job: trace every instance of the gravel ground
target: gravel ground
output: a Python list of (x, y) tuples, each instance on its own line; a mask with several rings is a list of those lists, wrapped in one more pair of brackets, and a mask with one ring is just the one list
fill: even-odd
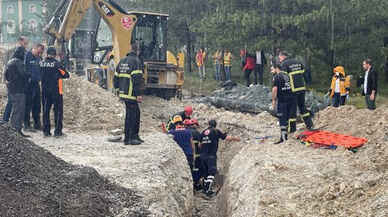
[[(105, 140), (110, 130), (122, 127), (124, 114), (122, 104), (108, 92), (96, 90), (94, 84), (80, 82), (88, 88), (88, 97), (83, 96), (81, 101), (75, 100), (81, 91), (74, 92), (74, 96), (69, 93), (65, 97), (65, 108), (72, 108), (74, 112), (65, 113), (65, 131), (67, 137), (57, 140), (53, 138), (45, 139), (38, 133), (34, 134), (33, 141), (63, 159), (72, 163), (91, 166), (110, 180), (126, 187), (143, 186), (140, 196), (148, 197), (151, 201), (160, 200), (159, 196), (150, 193), (161, 186), (165, 189), (172, 190), (170, 186), (151, 179), (150, 188), (141, 182), (160, 170), (160, 162), (139, 161), (146, 155), (157, 152), (154, 148), (155, 144), (162, 145), (165, 141), (160, 133), (160, 123), (167, 120), (171, 114), (181, 110), (186, 103), (194, 106), (194, 117), (198, 118), (203, 130), (206, 126), (206, 122), (214, 117), (219, 123), (219, 128), (232, 135), (241, 137), (243, 141), (236, 143), (221, 142), (218, 158), (220, 177), (224, 177), (224, 184), (218, 196), (209, 201), (198, 197), (194, 198), (193, 216), (213, 217), (238, 216), (387, 216), (388, 204), (387, 162), (388, 152), (386, 146), (388, 139), (388, 118), (387, 108), (380, 107), (376, 111), (358, 110), (350, 106), (345, 106), (337, 109), (329, 107), (315, 115), (315, 127), (356, 136), (366, 137), (369, 141), (355, 153), (340, 148), (336, 150), (316, 149), (304, 146), (294, 137), (304, 129), (304, 124), (298, 124), (299, 131), (291, 136), (288, 142), (278, 145), (272, 145), (279, 137), (279, 130), (276, 119), (266, 112), (258, 114), (244, 114), (189, 101), (167, 101), (153, 97), (146, 97), (145, 102), (141, 105), (142, 117), (141, 135), (153, 144), (142, 147), (125, 147), (120, 144), (107, 143)], [(137, 170), (127, 164), (132, 165), (145, 164), (150, 170)], [(176, 204), (169, 202), (164, 202), (165, 207), (180, 207), (184, 202)], [(190, 196), (188, 188), (176, 195)], [(169, 173), (175, 169), (174, 162), (161, 167), (171, 167)], [(131, 171), (141, 177), (130, 177)], [(255, 139), (268, 135), (270, 139)], [(185, 212), (186, 217), (192, 215)]]

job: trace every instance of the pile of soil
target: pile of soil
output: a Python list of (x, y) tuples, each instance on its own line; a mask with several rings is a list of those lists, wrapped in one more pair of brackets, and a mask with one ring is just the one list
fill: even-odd
[[(218, 204), (221, 209), (226, 203), (225, 216), (387, 216), (388, 204), (387, 190), (388, 186), (388, 164), (386, 160), (388, 156), (387, 137), (388, 122), (387, 109), (382, 107), (374, 111), (363, 109), (359, 110), (352, 106), (346, 106), (338, 108), (329, 107), (317, 114), (314, 120), (315, 126), (324, 130), (355, 136), (368, 138), (368, 142), (355, 153), (340, 147), (335, 150), (317, 149), (303, 145), (294, 137), (300, 132), (305, 130), (303, 123), (298, 124), (298, 132), (290, 136), (287, 142), (275, 145), (272, 143), (278, 139), (279, 131), (276, 119), (271, 119), (268, 114), (258, 117), (257, 127), (262, 129), (262, 133), (258, 133), (259, 136), (273, 135), (275, 139), (248, 141), (233, 157), (230, 161), (229, 173), (221, 193), (225, 200)], [(242, 132), (245, 139), (252, 133), (252, 128)], [(244, 117), (238, 117), (241, 121), (240, 125), (244, 125)], [(232, 116), (223, 118), (233, 120)]]
[(86, 81), (85, 78), (72, 74), (70, 79), (64, 80), (64, 127), (73, 131), (104, 130), (114, 129), (121, 126), (125, 110), (125, 105), (112, 93), (100, 87), (96, 84)]
[(37, 217), (56, 216), (88, 216), (92, 217), (121, 216), (148, 216), (148, 213), (141, 203), (142, 198), (132, 190), (118, 186), (110, 182), (105, 178), (99, 175), (95, 169), (88, 167), (80, 167), (69, 164), (64, 161), (59, 159), (44, 149), (27, 140), (15, 135), (14, 131), (6, 125), (0, 125), (0, 210), (1, 216), (33, 216)]

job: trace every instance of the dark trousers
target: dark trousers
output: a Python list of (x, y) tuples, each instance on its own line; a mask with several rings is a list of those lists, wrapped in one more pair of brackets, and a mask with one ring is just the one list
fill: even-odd
[(125, 127), (124, 132), (125, 130), (125, 136), (124, 141), (127, 142), (130, 140), (135, 139), (138, 137), (140, 125), (140, 110), (137, 102), (131, 102), (125, 101), (126, 108)]
[(201, 155), (201, 161), (200, 176), (203, 177), (211, 176), (215, 176), (217, 172), (217, 156), (211, 155)]
[(345, 95), (346, 96), (341, 96), (340, 99), (340, 105), (345, 105), (347, 96)]
[[(250, 75), (252, 71), (251, 69), (246, 69), (244, 73), (245, 73), (246, 85), (247, 86), (251, 85), (250, 84)], [(255, 76), (256, 78), (256, 75)]]
[(193, 156), (192, 154), (186, 154), (185, 152), (185, 154), (188, 164), (189, 165), (192, 177), (194, 183), (196, 183), (194, 175), (193, 166), (194, 161)]
[(8, 92), (8, 97), (6, 106), (4, 112), (3, 117), (3, 121), (8, 122), (10, 118), (12, 110), (12, 105), (10, 97), (10, 95)]
[(40, 127), (41, 125), (40, 117), (41, 109), (41, 101), (40, 86), (39, 82), (31, 82), (28, 87), (28, 93), (26, 93), (26, 110), (24, 120), (24, 127), (30, 127), (30, 122), (31, 112), (34, 122), (34, 126), (36, 127)]
[(195, 148), (193, 156), (193, 164), (192, 171), (193, 181), (194, 183), (198, 183), (201, 177), (200, 170), (201, 167), (200, 154), (199, 155), (200, 151), (198, 145), (199, 144), (195, 144)]
[(289, 120), (292, 119), (296, 119), (296, 98), (293, 96), (289, 96), (291, 97), (288, 97), (278, 101), (277, 115), (279, 119), (279, 123), (281, 131), (281, 139), (283, 135), (287, 135), (287, 132), (289, 128), (288, 124), (290, 123)]
[(340, 93), (334, 93), (333, 97), (332, 101), (333, 99), (332, 105), (333, 103), (333, 107), (339, 107), (341, 103), (341, 98)]
[(44, 96), (44, 100), (43, 117), (43, 132), (46, 133), (50, 133), (51, 128), (50, 119), (50, 111), (53, 105), (54, 109), (54, 113), (55, 129), (54, 134), (62, 133), (63, 123), (63, 96), (58, 94), (51, 94), (45, 93)]
[(374, 100), (370, 100), (370, 95), (365, 95), (365, 99), (367, 107), (369, 110), (373, 110), (376, 109), (375, 101), (376, 99), (376, 95), (375, 93), (375, 98)]
[[(303, 91), (300, 92), (295, 94), (296, 100), (296, 104), (299, 109), (301, 116), (307, 128), (309, 129), (313, 127), (313, 123), (312, 121), (310, 112), (307, 109), (305, 105), (305, 92)], [(294, 119), (290, 118), (289, 121), (289, 132), (295, 132), (296, 130), (296, 118)], [(293, 114), (291, 115), (296, 117), (296, 115)], [(295, 108), (295, 112), (296, 114), (296, 110)]]
[(257, 77), (259, 77), (259, 84), (262, 85), (263, 85), (263, 78), (264, 66), (261, 64), (256, 64), (255, 67), (255, 84), (257, 84)]
[(18, 131), (21, 130), (25, 111), (25, 94), (23, 93), (19, 93), (15, 94), (9, 94), (12, 106), (11, 125), (14, 128)]

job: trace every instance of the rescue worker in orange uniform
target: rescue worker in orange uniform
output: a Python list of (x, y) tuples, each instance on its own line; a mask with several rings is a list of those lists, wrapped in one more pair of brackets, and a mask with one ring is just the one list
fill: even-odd
[(54, 136), (58, 137), (63, 135), (62, 131), (63, 125), (62, 126), (63, 116), (63, 83), (62, 79), (69, 78), (69, 73), (65, 71), (60, 62), (55, 59), (56, 55), (56, 49), (53, 47), (49, 47), (47, 50), (47, 57), (40, 63), (42, 80), (41, 82), (42, 88), (42, 93), (44, 105), (43, 106), (43, 130), (44, 136), (51, 136), (50, 127), (50, 111), (52, 106), (54, 106), (54, 111), (55, 127)]
[(345, 104), (346, 97), (349, 95), (350, 87), (350, 77), (345, 75), (344, 67), (342, 66), (338, 66), (333, 69), (334, 74), (332, 78), (331, 85), (329, 90), (330, 98), (331, 96), (333, 102), (332, 103), (333, 107), (338, 107)]

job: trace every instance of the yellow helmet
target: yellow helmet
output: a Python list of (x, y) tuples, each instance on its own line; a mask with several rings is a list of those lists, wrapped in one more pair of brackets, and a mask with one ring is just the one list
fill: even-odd
[(182, 122), (183, 121), (181, 116), (179, 115), (175, 115), (173, 118), (173, 122), (174, 124), (180, 122)]

